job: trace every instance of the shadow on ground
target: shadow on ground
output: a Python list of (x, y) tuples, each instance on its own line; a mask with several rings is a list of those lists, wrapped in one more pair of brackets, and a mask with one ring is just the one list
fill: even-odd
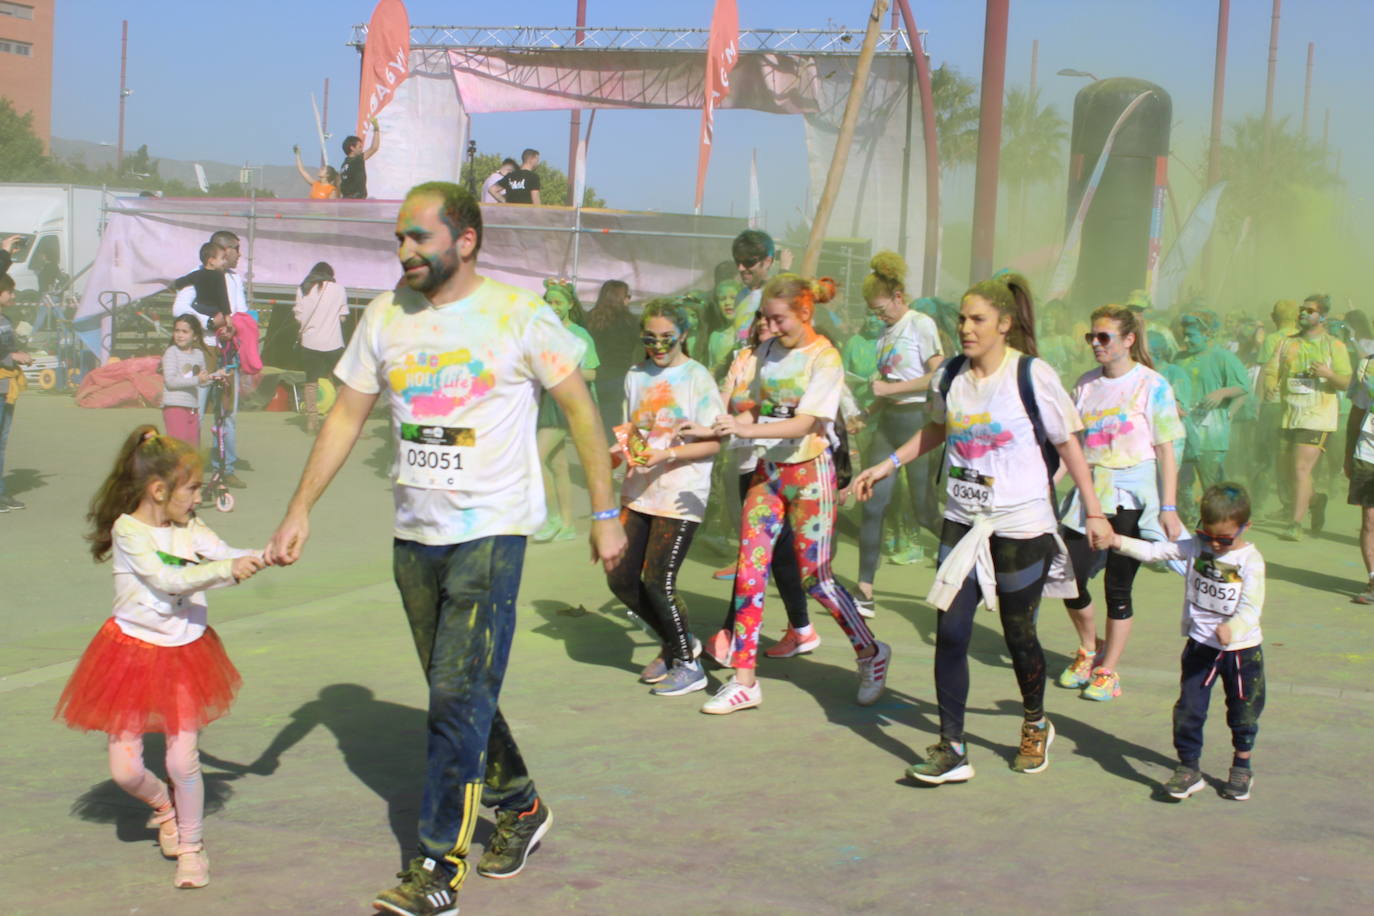
[(29, 468), (20, 468), (10, 471), (4, 478), (5, 490), (10, 496), (15, 496), (47, 486), (46, 478), (54, 476), (51, 472), (46, 474), (37, 469)]

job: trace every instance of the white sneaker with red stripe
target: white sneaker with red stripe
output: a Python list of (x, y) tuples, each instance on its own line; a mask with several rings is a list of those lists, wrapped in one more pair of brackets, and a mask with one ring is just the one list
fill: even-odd
[(760, 706), (762, 701), (761, 686), (757, 683), (751, 686), (742, 685), (733, 677), (720, 688), (715, 695), (702, 706), (701, 711), (706, 714), (725, 715), (736, 711)]
[(875, 654), (867, 658), (858, 658), (857, 666), (860, 683), (856, 702), (862, 706), (872, 705), (883, 694), (891, 656), (891, 650), (888, 644), (877, 640)]

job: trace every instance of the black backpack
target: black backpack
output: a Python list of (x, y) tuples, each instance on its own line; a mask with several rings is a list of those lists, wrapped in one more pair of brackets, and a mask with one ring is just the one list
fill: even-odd
[[(1049, 441), (1034, 393), (1032, 378), (1032, 365), (1035, 358), (1022, 353), (1018, 358), (1017, 375), (1017, 388), (1024, 409), (1032, 425), (1036, 441), (1040, 448), (1047, 472), (1051, 506), (1056, 506), (1056, 518), (1059, 514), (1054, 485), (1054, 478), (1060, 466), (1060, 455), (1055, 445)], [(948, 394), (953, 382), (967, 361), (967, 357), (960, 354), (946, 360), (941, 367), (943, 371), (938, 389), (942, 401), (947, 405)], [(941, 460), (941, 472), (945, 463)]]

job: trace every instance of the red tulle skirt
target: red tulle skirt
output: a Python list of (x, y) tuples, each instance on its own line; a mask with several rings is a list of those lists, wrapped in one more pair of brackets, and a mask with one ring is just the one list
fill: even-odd
[(154, 645), (124, 634), (114, 619), (109, 618), (91, 641), (60, 697), (55, 714), (73, 728), (88, 731), (101, 731), (116, 735), (152, 733), (173, 734), (196, 730), (227, 713), (242, 679), (230, 661), (217, 634), (209, 627), (200, 638), (186, 645), (171, 647)]

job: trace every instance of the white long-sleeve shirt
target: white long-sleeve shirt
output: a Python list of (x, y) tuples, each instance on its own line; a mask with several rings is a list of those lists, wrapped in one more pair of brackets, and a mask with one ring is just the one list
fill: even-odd
[[(1217, 556), (1205, 552), (1197, 538), (1180, 541), (1146, 541), (1122, 536), (1118, 552), (1143, 562), (1165, 561), (1175, 571), (1186, 578), (1181, 627), (1183, 635), (1213, 648), (1230, 651), (1256, 646), (1262, 643), (1260, 620), (1265, 593), (1266, 572), (1265, 563), (1254, 543)], [(1231, 624), (1232, 640), (1223, 645), (1216, 635), (1217, 628), (1224, 623)]]
[(233, 585), (232, 560), (256, 551), (230, 547), (196, 517), (186, 525), (151, 526), (125, 513), (113, 525), (114, 619), (124, 634), (158, 646), (177, 646), (189, 644), (202, 636), (208, 624), (205, 590)]

